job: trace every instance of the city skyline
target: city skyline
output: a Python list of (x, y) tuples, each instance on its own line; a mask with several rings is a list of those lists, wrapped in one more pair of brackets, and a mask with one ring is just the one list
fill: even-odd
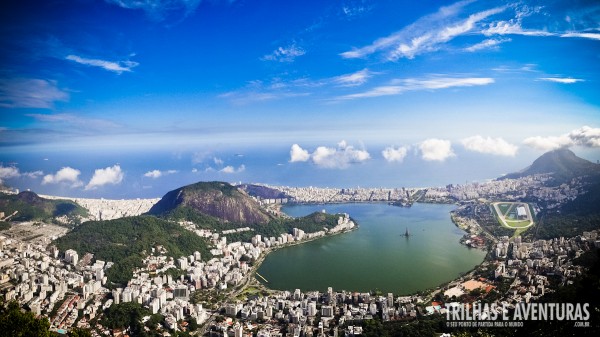
[(545, 151), (566, 146), (593, 162), (600, 158), (600, 104), (598, 79), (600, 72), (600, 6), (586, 1), (454, 1), (413, 3), (404, 1), (351, 1), (282, 3), (273, 1), (81, 1), (69, 3), (29, 1), (3, 5), (0, 44), (5, 52), (0, 63), (0, 144), (2, 148), (0, 178), (7, 185), (63, 195), (86, 196), (157, 196), (184, 183), (202, 180), (248, 181), (281, 184), (336, 186), (421, 186), (491, 178), (522, 168)]

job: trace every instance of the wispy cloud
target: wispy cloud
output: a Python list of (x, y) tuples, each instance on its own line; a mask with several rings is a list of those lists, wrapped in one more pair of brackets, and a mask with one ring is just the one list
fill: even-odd
[(481, 41), (481, 42), (471, 46), (465, 48), (465, 51), (471, 52), (475, 52), (488, 49), (498, 49), (499, 45), (505, 42), (509, 42), (512, 40), (509, 38), (506, 38), (502, 39), (488, 39)]
[(423, 53), (435, 51), (440, 49), (442, 45), (450, 41), (456, 37), (473, 31), (479, 22), (489, 17), (502, 12), (507, 8), (503, 7), (498, 7), (478, 12), (470, 15), (465, 19), (458, 19), (458, 14), (462, 12), (465, 6), (473, 1), (461, 1), (449, 6), (440, 8), (437, 12), (420, 18), (412, 24), (407, 26), (401, 30), (386, 37), (378, 39), (369, 45), (339, 54), (344, 58), (363, 58), (377, 52), (383, 52), (385, 56), (388, 60), (393, 61), (403, 58), (411, 59)]
[(586, 38), (587, 39), (600, 40), (600, 33), (580, 32), (569, 32), (559, 35), (562, 37)]
[(118, 164), (111, 167), (107, 167), (102, 169), (96, 169), (92, 177), (89, 182), (85, 187), (85, 190), (92, 190), (105, 185), (115, 185), (121, 183), (124, 177), (124, 173)]
[(348, 74), (343, 75), (335, 77), (331, 80), (335, 83), (341, 86), (346, 86), (348, 87), (361, 85), (367, 82), (370, 77), (374, 74), (366, 68), (361, 70), (354, 73)]
[(324, 83), (319, 83), (305, 79), (298, 79), (290, 81), (282, 81), (281, 79), (275, 78), (269, 83), (265, 83), (262, 81), (251, 81), (245, 87), (238, 90), (232, 91), (219, 95), (220, 98), (227, 99), (236, 104), (240, 104), (242, 105), (251, 103), (271, 101), (275, 100), (308, 96), (311, 94), (307, 90), (314, 87), (320, 86)]
[(42, 79), (20, 78), (12, 79), (0, 79), (0, 107), (9, 108), (44, 108), (48, 109), (53, 108), (55, 102), (68, 100), (69, 96), (67, 92), (59, 88), (56, 81)]
[(145, 173), (143, 176), (149, 178), (156, 179), (161, 177), (167, 175), (178, 173), (178, 171), (176, 170), (169, 170), (163, 171), (157, 170), (153, 170)]
[(306, 51), (300, 47), (293, 43), (285, 47), (279, 47), (269, 54), (262, 57), (261, 60), (267, 61), (288, 62), (292, 62), (298, 57), (306, 54)]
[(424, 141), (418, 145), (420, 151), (423, 159), (427, 161), (444, 161), (449, 158), (455, 156), (453, 149), (449, 140), (444, 140), (435, 138), (431, 138)]
[(58, 114), (27, 114), (26, 116), (32, 117), (39, 121), (51, 123), (62, 123), (77, 127), (79, 128), (97, 130), (103, 130), (112, 129), (120, 127), (120, 125), (112, 121), (103, 119), (89, 118), (67, 113), (62, 113)]
[(526, 145), (542, 151), (548, 151), (563, 148), (568, 148), (576, 145), (580, 146), (596, 148), (600, 147), (600, 128), (593, 128), (588, 126), (584, 126), (580, 128), (559, 136), (548, 136), (544, 137), (540, 136), (527, 137), (523, 142)]
[(81, 187), (84, 184), (79, 180), (79, 176), (81, 173), (81, 171), (70, 167), (63, 167), (54, 174), (49, 174), (43, 177), (42, 185), (51, 184), (60, 184), (60, 183), (69, 185), (72, 188)]
[(336, 148), (334, 147), (318, 146), (310, 155), (308, 151), (303, 149), (297, 144), (292, 145), (290, 152), (290, 162), (304, 162), (311, 160), (317, 167), (332, 169), (343, 169), (347, 168), (352, 164), (361, 163), (371, 158), (369, 153), (363, 149), (357, 149), (350, 145), (348, 145), (346, 141), (341, 141)]
[(539, 80), (552, 82), (566, 84), (571, 84), (584, 81), (586, 80), (576, 78), (566, 77), (568, 78), (560, 77), (546, 77), (542, 78), (539, 78)]
[(165, 19), (170, 15), (174, 15), (176, 14), (180, 15), (184, 18), (194, 13), (199, 5), (201, 4), (202, 0), (104, 0), (107, 2), (127, 9), (142, 10), (146, 13), (149, 18), (156, 21), (161, 21)]
[(477, 152), (496, 155), (507, 156), (515, 156), (518, 149), (518, 147), (505, 141), (505, 140), (501, 138), (483, 137), (479, 135), (465, 138), (460, 141), (467, 150)]
[(392, 85), (376, 87), (370, 90), (364, 92), (337, 97), (336, 100), (346, 100), (362, 98), (396, 95), (409, 91), (446, 89), (456, 87), (466, 87), (488, 85), (494, 83), (494, 79), (485, 77), (470, 77), (466, 78), (454, 77), (431, 77), (433, 78), (421, 79), (399, 79), (392, 81)]
[(68, 55), (65, 59), (84, 65), (101, 68), (105, 70), (119, 74), (126, 72), (131, 72), (133, 68), (139, 65), (139, 63), (130, 60), (114, 62), (98, 59), (91, 59), (85, 58), (75, 55)]

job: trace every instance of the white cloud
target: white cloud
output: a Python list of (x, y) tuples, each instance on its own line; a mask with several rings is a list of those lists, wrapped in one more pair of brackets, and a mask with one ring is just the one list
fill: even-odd
[(214, 157), (213, 160), (216, 165), (223, 165), (224, 163), (225, 162), (221, 159), (217, 157)]
[(43, 175), (43, 171), (39, 170), (37, 171), (29, 172), (25, 172), (21, 174), (29, 178), (35, 179)]
[(53, 108), (55, 102), (62, 101), (67, 101), (69, 97), (68, 93), (58, 87), (56, 81), (41, 79), (18, 78), (16, 79), (0, 79), (0, 107), (11, 108)]
[(262, 57), (261, 60), (269, 61), (286, 62), (294, 62), (295, 58), (303, 55), (307, 52), (298, 46), (294, 43), (286, 47), (280, 47), (275, 50), (271, 53)]
[(376, 87), (365, 92), (338, 97), (337, 100), (344, 100), (362, 98), (395, 95), (408, 91), (429, 90), (445, 89), (455, 87), (464, 87), (488, 85), (494, 83), (494, 78), (467, 78), (445, 77), (434, 77), (427, 79), (401, 79), (393, 81), (393, 85)]
[(43, 175), (43, 171), (24, 172), (20, 172), (19, 168), (12, 166), (4, 166), (0, 164), (0, 184), (2, 184), (5, 179), (9, 179), (21, 177), (23, 176), (29, 178), (34, 179), (39, 177)]
[(65, 59), (81, 64), (89, 66), (98, 67), (102, 68), (102, 69), (120, 74), (123, 72), (131, 72), (133, 68), (139, 65), (139, 63), (130, 60), (114, 62), (97, 59), (93, 59), (83, 58), (76, 55), (68, 55)]
[(369, 70), (365, 68), (365, 69), (355, 72), (355, 73), (338, 76), (333, 78), (333, 82), (341, 86), (345, 86), (349, 87), (352, 86), (358, 86), (363, 84), (373, 75)]
[(505, 141), (505, 140), (501, 138), (483, 137), (478, 135), (463, 139), (461, 142), (466, 149), (472, 151), (489, 154), (507, 156), (515, 156), (518, 149), (518, 147)]
[(539, 80), (565, 84), (571, 84), (585, 81), (582, 79), (573, 78), (567, 77), (569, 78), (553, 77), (546, 77), (544, 78), (539, 78)]
[(579, 32), (578, 32), (568, 32), (570, 33), (565, 33), (559, 36), (563, 37), (567, 37), (584, 38), (596, 40), (600, 40), (600, 33)]
[(588, 147), (600, 147), (600, 128), (594, 128), (587, 126), (583, 126), (582, 128), (571, 131), (568, 135), (570, 139), (572, 139), (575, 144)]
[(488, 39), (481, 41), (481, 42), (466, 48), (465, 47), (465, 51), (472, 52), (474, 52), (487, 49), (497, 49), (498, 45), (505, 42), (509, 42), (512, 40), (508, 38), (504, 38), (506, 39)]
[(302, 148), (297, 144), (293, 144), (290, 150), (290, 162), (304, 162), (309, 160), (310, 159), (310, 155), (308, 151)]
[(488, 28), (481, 31), (482, 34), (486, 36), (497, 35), (513, 35), (536, 36), (555, 36), (556, 34), (544, 30), (530, 29), (523, 29), (521, 23), (519, 19), (512, 19), (508, 21), (500, 21), (494, 22), (489, 24)]
[(157, 170), (153, 170), (145, 173), (143, 176), (149, 178), (156, 179), (163, 176), (177, 173), (179, 172), (176, 170), (171, 170), (163, 171)]
[[(291, 157), (290, 162), (308, 161), (309, 158), (316, 165), (323, 168), (342, 169), (349, 167), (351, 164), (360, 163), (370, 159), (370, 154), (365, 150), (357, 149), (343, 141), (338, 143), (338, 148), (322, 146), (317, 147), (311, 154), (296, 144), (293, 145), (290, 154)], [(295, 147), (297, 145), (295, 158), (292, 153)], [(293, 158), (297, 159), (292, 161)]]
[(228, 174), (239, 173), (245, 171), (245, 165), (241, 164), (237, 169), (232, 166), (229, 165), (218, 171), (220, 172)]
[(9, 179), (17, 177), (21, 176), (20, 175), (19, 169), (13, 166), (7, 166), (9, 167), (1, 166), (0, 167), (0, 184), (2, 184), (5, 179)]
[(79, 175), (82, 173), (78, 170), (70, 167), (63, 167), (54, 174), (49, 174), (43, 177), (42, 185), (63, 183), (70, 184), (71, 188), (79, 187), (84, 184), (79, 180)]
[(458, 36), (471, 32), (477, 25), (481, 21), (493, 15), (503, 12), (507, 8), (503, 7), (498, 7), (472, 14), (467, 18), (462, 20), (456, 17), (463, 9), (467, 5), (473, 1), (461, 1), (446, 7), (442, 7), (435, 13), (423, 17), (399, 31), (388, 36), (378, 39), (371, 44), (364, 47), (345, 52), (339, 55), (345, 58), (363, 58), (374, 53), (382, 51), (385, 52), (386, 58), (392, 62), (400, 58), (411, 59), (420, 54), (438, 50), (447, 42)]
[(408, 150), (408, 148), (404, 147), (397, 147), (389, 146), (391, 147), (386, 147), (382, 152), (382, 154), (385, 160), (389, 162), (402, 162), (405, 157), (406, 157)]
[(419, 144), (419, 148), (422, 154), (422, 159), (429, 161), (445, 161), (447, 158), (455, 156), (451, 146), (451, 142), (447, 140), (432, 138), (426, 140)]
[(110, 184), (114, 185), (119, 184), (123, 180), (124, 174), (121, 168), (118, 164), (111, 167), (107, 167), (103, 169), (96, 169), (91, 179), (87, 185), (86, 184), (85, 190), (91, 190), (104, 185)]
[(594, 147), (592, 148), (600, 147), (600, 128), (593, 128), (588, 126), (584, 126), (580, 128), (559, 136), (552, 136), (544, 137), (540, 136), (528, 137), (522, 142), (526, 145), (539, 150), (547, 151), (575, 146)]
[(574, 145), (571, 139), (566, 135), (561, 136), (552, 136), (546, 137), (536, 136), (527, 138), (522, 142), (526, 145), (542, 151), (548, 151), (557, 149), (562, 148), (570, 147)]

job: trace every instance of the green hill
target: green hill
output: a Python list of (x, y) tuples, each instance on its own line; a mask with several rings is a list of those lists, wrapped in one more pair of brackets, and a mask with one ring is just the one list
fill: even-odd
[(88, 252), (94, 254), (97, 259), (114, 262), (114, 266), (107, 270), (107, 275), (109, 282), (124, 285), (130, 279), (134, 268), (141, 267), (142, 258), (149, 254), (152, 248), (161, 245), (167, 250), (169, 256), (176, 258), (189, 255), (198, 250), (204, 259), (211, 257), (207, 243), (204, 239), (174, 223), (151, 216), (137, 216), (105, 221), (89, 221), (77, 227), (62, 237), (53, 242), (61, 251), (74, 248), (80, 256)]
[(546, 153), (538, 158), (528, 167), (518, 172), (508, 174), (498, 179), (514, 179), (531, 175), (545, 173), (552, 173), (559, 183), (569, 180), (575, 177), (590, 175), (595, 176), (600, 175), (600, 165), (591, 162), (582, 158), (578, 157), (569, 149), (557, 149)]
[(54, 218), (64, 216), (76, 221), (81, 217), (87, 217), (88, 211), (74, 202), (67, 200), (53, 200), (42, 198), (33, 192), (25, 191), (18, 194), (0, 194), (0, 211), (4, 212), (6, 217), (12, 214), (16, 211), (17, 213), (9, 219), (12, 221), (50, 221)]
[(222, 222), (229, 223), (244, 224), (265, 224), (274, 218), (264, 211), (255, 200), (239, 189), (225, 182), (200, 182), (179, 188), (169, 192), (162, 197), (160, 201), (149, 210), (148, 214), (163, 216), (173, 216), (181, 218), (183, 212), (188, 217), (197, 216), (202, 218), (206, 221), (214, 221), (206, 216), (218, 219)]

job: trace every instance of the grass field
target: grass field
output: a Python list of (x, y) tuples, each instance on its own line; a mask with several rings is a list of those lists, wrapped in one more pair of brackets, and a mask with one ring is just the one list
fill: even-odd
[(529, 226), (530, 225), (530, 221), (528, 220), (521, 220), (517, 221), (505, 220), (507, 226), (510, 228), (518, 229), (519, 228), (525, 228)]
[(505, 216), (508, 212), (512, 205), (512, 203), (501, 203), (497, 205), (501, 213), (500, 216)]

